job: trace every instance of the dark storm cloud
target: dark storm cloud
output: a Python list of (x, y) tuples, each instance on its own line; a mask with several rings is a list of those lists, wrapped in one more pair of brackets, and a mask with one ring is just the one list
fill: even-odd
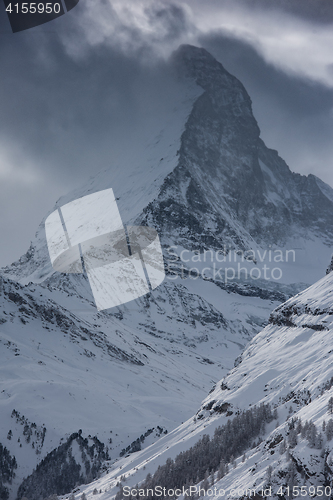
[(333, 5), (332, 0), (242, 0), (252, 7), (260, 9), (281, 10), (312, 22), (327, 24), (333, 23)]
[(77, 7), (60, 19), (36, 29), (12, 35), (4, 10), (0, 10), (0, 230), (2, 237), (0, 264), (11, 261), (25, 251), (39, 223), (59, 196), (82, 184), (87, 176), (114, 164), (127, 149), (136, 150), (153, 127), (155, 116), (163, 116), (165, 108), (171, 104), (177, 87), (164, 60), (181, 43), (199, 44), (211, 51), (229, 71), (241, 79), (253, 99), (254, 111), (268, 146), (278, 149), (292, 169), (307, 173), (311, 171), (329, 181), (331, 168), (332, 98), (333, 79), (331, 50), (333, 35), (327, 23), (333, 21), (331, 3), (324, 0), (316, 10), (313, 1), (227, 0), (189, 0), (184, 2), (160, 0), (103, 0), (91, 2), (81, 0)]
[(155, 51), (154, 46), (158, 41), (170, 48), (166, 41), (178, 45), (177, 39), (187, 31), (188, 20), (184, 9), (172, 3), (167, 5), (162, 2), (136, 4), (135, 21), (130, 18), (129, 4), (125, 2), (104, 3), (105, 9), (96, 10), (96, 17), (87, 28), (88, 32), (84, 31), (88, 6), (82, 1), (72, 13), (36, 29), (12, 35), (7, 18), (4, 14), (1, 19), (2, 42), (0, 46), (0, 64), (3, 77), (0, 83), (0, 155), (3, 159), (0, 176), (15, 178), (16, 173), (25, 171), (25, 178), (50, 175), (62, 185), (94, 172), (112, 162), (129, 142), (135, 148), (135, 142), (141, 140), (145, 130), (145, 122), (151, 120), (164, 92), (172, 93), (172, 85), (166, 64)]
[(189, 6), (194, 3), (202, 7), (203, 12), (205, 8), (214, 8), (216, 11), (236, 5), (241, 6), (248, 9), (248, 10), (260, 12), (284, 12), (305, 20), (313, 22), (311, 23), (328, 24), (333, 23), (333, 4), (332, 0), (207, 0), (204, 2), (200, 0), (190, 0), (187, 2)]
[(60, 178), (76, 179), (103, 167), (118, 155), (126, 144), (135, 142), (144, 132), (146, 122), (157, 109), (159, 100), (165, 92), (172, 93), (172, 85), (166, 63), (159, 61), (152, 66), (142, 65), (138, 59), (126, 57), (108, 48), (100, 48), (91, 51), (84, 59), (73, 60), (63, 49), (62, 45), (56, 42), (35, 51), (29, 44), (17, 50), (11, 45), (10, 58), (8, 51), (0, 50), (0, 63), (3, 70), (9, 77), (3, 80), (0, 90), (0, 141), (6, 140), (10, 150), (21, 150), (29, 161), (33, 161), (37, 168)]
[[(156, 114), (164, 115), (165, 109), (159, 100), (172, 103), (173, 82), (164, 62), (155, 60), (153, 65), (143, 64), (136, 54), (132, 57), (110, 47), (91, 47), (84, 57), (74, 58), (66, 52), (65, 47), (56, 34), (41, 32), (2, 36), (0, 51), (1, 82), (0, 83), (0, 231), (1, 235), (0, 264), (8, 263), (19, 257), (26, 249), (45, 213), (51, 209), (57, 198), (82, 184), (88, 176), (114, 164), (124, 151), (136, 148), (146, 137)], [(163, 18), (162, 23), (169, 22)]]

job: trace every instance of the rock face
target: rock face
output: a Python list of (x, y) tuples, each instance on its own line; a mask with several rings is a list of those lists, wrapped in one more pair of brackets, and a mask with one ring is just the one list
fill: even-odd
[(333, 257), (332, 255), (331, 261), (329, 265), (326, 270), (326, 274), (329, 274), (333, 269)]
[[(324, 274), (333, 240), (333, 190), (313, 175), (307, 177), (292, 173), (278, 154), (264, 146), (251, 107), (251, 101), (243, 85), (205, 50), (183, 45), (172, 57), (169, 70), (177, 75), (175, 85), (179, 91), (175, 103), (160, 120), (160, 128), (153, 131), (152, 139), (131, 157), (126, 156), (116, 165), (92, 178), (82, 187), (60, 199), (50, 212), (72, 200), (109, 187), (113, 188), (124, 224), (146, 225), (156, 227), (162, 242), (166, 264), (172, 254), (177, 273), (167, 269), (166, 281), (149, 295), (111, 310), (97, 313), (87, 279), (82, 275), (62, 275), (53, 271), (48, 256), (43, 221), (29, 250), (20, 260), (1, 272), (0, 289), (0, 441), (5, 448), (6, 461), (13, 466), (7, 483), (3, 485), (13, 498), (21, 483), (43, 459), (38, 474), (25, 481), (20, 491), (31, 491), (43, 474), (58, 478), (59, 456), (68, 451), (68, 462), (76, 477), (86, 480), (94, 464), (87, 465), (75, 456), (80, 440), (99, 439), (113, 462), (123, 455), (149, 445), (166, 431), (172, 430), (194, 413), (212, 385), (229, 372), (248, 342), (267, 324), (271, 310)], [(230, 281), (216, 279), (213, 260), (203, 260), (200, 252), (211, 250), (230, 257), (232, 248), (241, 253), (241, 266), (255, 269), (271, 258), (270, 252), (297, 248), (297, 262), (277, 261), (284, 273), (279, 280), (240, 277)], [(221, 398), (217, 387), (195, 418), (203, 421), (211, 415), (233, 413), (231, 401)], [(277, 309), (269, 329), (295, 327), (293, 315)], [(191, 258), (200, 271), (195, 279), (191, 279)], [(44, 483), (39, 490), (46, 496), (64, 491), (46, 490)], [(300, 327), (319, 333), (307, 319)], [(70, 435), (77, 435), (69, 447), (61, 447)], [(177, 441), (184, 428), (172, 435)], [(190, 259), (182, 260), (182, 249)]]
[(250, 97), (241, 83), (224, 69), (206, 50), (183, 45), (174, 55), (174, 64), (199, 85), (204, 91), (195, 103), (182, 134), (178, 165), (165, 179), (157, 199), (151, 202), (144, 211), (143, 221), (158, 228), (161, 235), (167, 238), (172, 234), (172, 240), (188, 248), (189, 244), (192, 249), (220, 248), (224, 245), (244, 249), (253, 248), (254, 242), (265, 247), (270, 244), (284, 245), (291, 237), (313, 235), (332, 241), (333, 234), (332, 207), (332, 190), (326, 185), (326, 193), (313, 174), (307, 177), (293, 173), (275, 151), (268, 149), (260, 138), (260, 131), (252, 112)]

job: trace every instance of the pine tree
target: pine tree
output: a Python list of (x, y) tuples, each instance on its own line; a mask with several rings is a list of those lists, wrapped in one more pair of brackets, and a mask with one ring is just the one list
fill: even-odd
[[(121, 500), (122, 498), (122, 490), (118, 490), (118, 491), (115, 496), (115, 500)], [(107, 492), (107, 490), (104, 491)], [(101, 494), (101, 489), (100, 492)]]
[(305, 438), (309, 423), (307, 422), (309, 421), (306, 421), (302, 428), (301, 433), (301, 437), (304, 438)]
[(306, 433), (306, 437), (308, 441), (308, 443), (311, 448), (315, 448), (317, 444), (317, 430), (315, 424), (311, 421), (310, 420)]
[(294, 428), (289, 431), (288, 441), (290, 448), (294, 448), (297, 444), (297, 434)]
[(267, 469), (266, 473), (267, 481), (270, 486), (271, 483), (271, 479), (273, 470), (271, 464)]
[(297, 434), (300, 434), (302, 430), (302, 423), (301, 419), (298, 419), (297, 422), (297, 424), (295, 428)]
[(333, 437), (333, 420), (331, 419), (327, 422), (326, 426), (325, 431), (327, 439), (329, 442)]
[(319, 433), (316, 438), (316, 442), (315, 446), (317, 449), (321, 449), (323, 445), (323, 437), (321, 433)]
[(288, 467), (287, 472), (286, 481), (287, 479), (287, 484), (292, 490), (293, 486), (297, 485), (296, 467), (293, 461), (291, 461)]
[(225, 476), (226, 472), (226, 467), (224, 459), (221, 459), (220, 464), (218, 471), (217, 478), (219, 480), (223, 478)]
[(204, 477), (204, 481), (203, 479), (201, 487), (206, 491), (208, 490), (210, 485), (209, 484), (208, 477), (209, 479), (209, 472), (207, 469)]
[(333, 397), (331, 396), (328, 401), (328, 412), (329, 414), (333, 414)]

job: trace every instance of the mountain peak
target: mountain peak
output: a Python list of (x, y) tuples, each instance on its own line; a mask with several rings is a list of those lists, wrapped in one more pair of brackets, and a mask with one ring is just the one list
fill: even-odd
[(248, 99), (250, 99), (245, 89), (241, 83), (224, 68), (222, 64), (215, 59), (206, 49), (190, 45), (182, 45), (171, 55), (171, 60), (182, 74), (184, 72), (186, 77), (194, 78), (197, 84), (206, 90), (212, 86), (216, 88), (220, 87), (224, 88), (226, 84), (230, 87), (232, 86), (240, 88), (246, 95)]
[(172, 57), (187, 60), (197, 61), (201, 61), (207, 63), (221, 64), (216, 61), (216, 60), (206, 49), (188, 44), (181, 44), (174, 52)]

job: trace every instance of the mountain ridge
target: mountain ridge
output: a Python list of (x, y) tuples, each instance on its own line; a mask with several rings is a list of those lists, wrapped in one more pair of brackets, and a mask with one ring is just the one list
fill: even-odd
[[(21, 481), (66, 438), (82, 429), (84, 436), (94, 435), (106, 446), (110, 437), (109, 414), (112, 414), (113, 441), (108, 450), (113, 463), (141, 435), (158, 426), (169, 431), (167, 436), (161, 437), (159, 447), (169, 439), (185, 439), (187, 429), (176, 427), (194, 413), (213, 384), (230, 370), (248, 342), (267, 324), (270, 312), (324, 273), (329, 260), (333, 233), (333, 190), (315, 177), (293, 174), (276, 152), (268, 149), (260, 139), (258, 126), (252, 113), (251, 101), (243, 86), (203, 49), (184, 46), (172, 57), (171, 70), (182, 68), (184, 77), (178, 76), (179, 95), (151, 139), (133, 156), (125, 156), (113, 169), (101, 172), (82, 187), (58, 200), (55, 208), (76, 198), (109, 187), (113, 187), (124, 223), (150, 225), (157, 229), (163, 246), (167, 275), (165, 282), (151, 294), (108, 311), (97, 312), (85, 275), (65, 275), (54, 272), (50, 263), (42, 223), (28, 252), (17, 262), (1, 271), (0, 304), (1, 381), (0, 400), (3, 416), (0, 426), (0, 440), (17, 459), (19, 468), (10, 493), (13, 499)], [(229, 283), (215, 279), (213, 269), (217, 261), (216, 251), (229, 258), (232, 249), (241, 251), (238, 262), (244, 268), (260, 270), (261, 259), (246, 259), (246, 251), (286, 249), (300, 246), (297, 261), (278, 263), (283, 271), (282, 281), (245, 279), (243, 275)], [(14, 433), (11, 414), (14, 410), (41, 428), (45, 424), (48, 430), (43, 448), (38, 456), (23, 436), (20, 423)], [(168, 270), (169, 246), (175, 249), (175, 275)], [(213, 260), (197, 262), (202, 250), (212, 250)], [(199, 277), (190, 279), (191, 265), (197, 265)], [(181, 252), (185, 249), (190, 263), (181, 260)], [(10, 429), (16, 440), (6, 438)], [(208, 270), (204, 276), (200, 273), (205, 266)], [(304, 222), (310, 213), (308, 228)], [(151, 435), (144, 447), (154, 440)]]
[[(58, 200), (55, 208), (74, 199), (98, 190), (113, 187), (124, 223), (151, 225), (159, 230), (163, 246), (167, 245), (169, 232), (186, 232), (185, 239), (174, 240), (178, 236), (172, 233), (173, 243), (191, 243), (193, 248), (220, 248), (224, 245), (231, 248), (247, 249), (270, 245), (283, 246), (296, 235), (302, 239), (317, 237), (325, 240), (326, 246), (333, 242), (333, 225), (330, 215), (333, 210), (333, 189), (311, 174), (305, 176), (292, 172), (275, 150), (268, 149), (260, 137), (260, 130), (252, 112), (251, 100), (242, 84), (204, 49), (183, 44), (172, 56), (170, 65), (180, 83), (183, 93), (179, 100), (176, 115), (172, 110), (167, 118), (168, 123), (145, 147), (139, 169), (133, 169), (125, 155), (124, 163), (114, 167), (115, 173), (104, 171), (93, 178), (82, 188)], [(19, 261), (3, 269), (1, 273), (25, 283), (29, 281), (44, 281), (52, 272), (48, 262), (43, 221), (37, 233), (37, 238), (28, 251)], [(141, 190), (143, 179), (148, 181), (143, 189), (151, 193), (140, 200), (130, 191), (126, 200), (122, 192), (127, 190), (128, 182), (122, 180), (124, 168), (131, 171), (133, 178)], [(133, 211), (134, 206), (143, 211), (139, 215)], [(159, 147), (164, 140), (164, 153)], [(150, 175), (144, 175), (142, 169), (148, 171)], [(162, 174), (158, 173), (162, 165)]]

